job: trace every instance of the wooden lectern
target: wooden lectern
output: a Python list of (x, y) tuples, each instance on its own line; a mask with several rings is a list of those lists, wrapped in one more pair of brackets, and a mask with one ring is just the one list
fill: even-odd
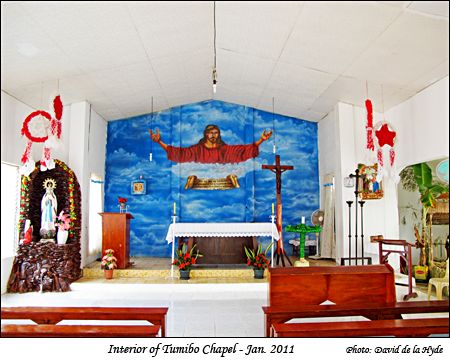
[(134, 218), (130, 213), (104, 212), (106, 213), (99, 213), (102, 217), (102, 257), (104, 254), (106, 249), (113, 249), (115, 257), (117, 258), (117, 269), (124, 269), (129, 266), (130, 232), (130, 220)]

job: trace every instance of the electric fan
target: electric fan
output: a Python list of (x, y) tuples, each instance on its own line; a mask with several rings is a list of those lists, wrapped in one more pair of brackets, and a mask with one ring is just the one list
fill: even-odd
[[(319, 209), (317, 209), (312, 213), (311, 218), (311, 223), (314, 225), (323, 227), (324, 217), (324, 211)], [(312, 256), (308, 256), (312, 259), (316, 260), (321, 258), (321, 257), (319, 253), (319, 245), (320, 233), (316, 233), (316, 255)]]

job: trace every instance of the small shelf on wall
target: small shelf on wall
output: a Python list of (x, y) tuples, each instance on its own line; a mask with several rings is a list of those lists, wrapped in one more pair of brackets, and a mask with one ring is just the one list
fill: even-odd
[[(432, 225), (448, 225), (449, 223), (449, 213), (433, 213), (435, 214), (431, 214), (432, 216)], [(428, 214), (427, 217), (427, 223), (429, 223), (430, 222), (430, 214)]]
[(436, 202), (435, 207), (430, 209), (427, 215), (427, 223), (431, 222), (430, 221), (430, 215), (431, 217), (432, 225), (449, 225), (449, 213), (448, 192), (440, 196)]

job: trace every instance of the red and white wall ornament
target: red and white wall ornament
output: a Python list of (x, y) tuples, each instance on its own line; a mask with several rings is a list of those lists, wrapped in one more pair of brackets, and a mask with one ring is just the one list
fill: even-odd
[(44, 143), (42, 157), (40, 161), (41, 171), (55, 168), (54, 160), (51, 157), (51, 149), (57, 147), (62, 132), (61, 123), (63, 108), (60, 96), (59, 95), (54, 98), (53, 103), (54, 117), (49, 113), (43, 110), (38, 110), (31, 113), (27, 116), (22, 125), (21, 134), (28, 139), (27, 145), (21, 159), (22, 165), (21, 174), (28, 176), (34, 169), (35, 165), (33, 160), (30, 155), (33, 142), (34, 143)]
[[(394, 168), (396, 152), (395, 151), (396, 132), (393, 128), (392, 125), (386, 122), (379, 122), (374, 128), (376, 138), (378, 167), (377, 181), (381, 181), (384, 175), (388, 176), (395, 179), (397, 175)], [(388, 152), (389, 159), (387, 162), (385, 159), (387, 154)]]

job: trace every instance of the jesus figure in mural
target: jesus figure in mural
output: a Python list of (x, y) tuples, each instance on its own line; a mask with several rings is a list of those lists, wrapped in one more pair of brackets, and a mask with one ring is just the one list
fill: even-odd
[(254, 143), (242, 145), (227, 145), (222, 141), (219, 127), (216, 125), (207, 125), (204, 130), (202, 139), (197, 144), (187, 147), (175, 147), (164, 143), (161, 139), (161, 134), (157, 128), (155, 133), (150, 129), (149, 131), (151, 139), (162, 147), (166, 151), (168, 159), (175, 162), (222, 163), (239, 163), (258, 156), (259, 152), (259, 145), (271, 137), (273, 131), (268, 131), (264, 130), (260, 138)]

